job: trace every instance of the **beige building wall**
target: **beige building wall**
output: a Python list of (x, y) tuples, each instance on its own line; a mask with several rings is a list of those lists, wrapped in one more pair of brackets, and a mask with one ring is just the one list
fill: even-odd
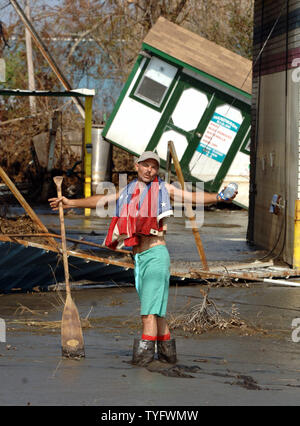
[[(282, 72), (261, 76), (257, 135), (256, 168), (256, 185), (254, 219), (254, 242), (260, 246), (272, 252), (273, 255), (280, 254), (282, 259), (291, 265), (293, 264), (294, 215), (295, 201), (298, 196), (299, 188), (299, 83), (293, 81), (293, 69), (286, 72)], [(273, 194), (281, 195), (279, 214), (275, 215), (269, 212)]]

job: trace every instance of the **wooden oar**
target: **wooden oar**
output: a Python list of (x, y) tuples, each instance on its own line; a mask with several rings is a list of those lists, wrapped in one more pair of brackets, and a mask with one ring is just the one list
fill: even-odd
[[(195, 215), (189, 214), (189, 219), (191, 223), (192, 229), (194, 236), (198, 252), (200, 256), (203, 265), (203, 269), (205, 270), (209, 270), (209, 268), (207, 262), (206, 257), (202, 243), (198, 228), (195, 218)], [(173, 141), (169, 141), (168, 144), (168, 150), (169, 150), (172, 157), (176, 173), (179, 181), (182, 187), (183, 192), (184, 190), (184, 179), (182, 171), (177, 155)], [(190, 213), (192, 213), (192, 209), (190, 206)]]
[[(75, 304), (71, 296), (71, 292), (69, 280), (69, 272), (67, 254), (66, 238), (65, 231), (64, 216), (62, 202), (59, 202), (59, 214), (61, 229), (62, 249), (64, 270), (65, 274), (66, 294), (66, 298), (65, 305), (62, 317), (61, 328), (61, 337), (62, 355), (66, 357), (85, 357), (84, 344), (82, 330), (79, 314)], [(63, 177), (59, 176), (53, 178), (56, 185), (58, 198), (62, 197), (62, 185)]]

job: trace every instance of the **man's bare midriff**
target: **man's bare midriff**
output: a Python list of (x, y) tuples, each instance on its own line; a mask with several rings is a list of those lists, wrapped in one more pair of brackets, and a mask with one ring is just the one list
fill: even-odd
[(165, 241), (164, 236), (150, 236), (140, 235), (139, 238), (139, 243), (138, 245), (133, 247), (133, 254), (140, 253), (158, 245), (166, 245)]

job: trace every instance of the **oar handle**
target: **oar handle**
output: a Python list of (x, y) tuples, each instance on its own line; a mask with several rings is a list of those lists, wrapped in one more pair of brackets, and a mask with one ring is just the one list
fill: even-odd
[[(59, 214), (61, 230), (62, 251), (63, 257), (63, 261), (65, 276), (66, 289), (67, 295), (70, 294), (69, 273), (68, 261), (67, 254), (66, 235), (65, 231), (64, 216), (62, 201), (60, 201), (59, 204)], [(53, 178), (55, 184), (57, 188), (57, 194), (58, 198), (62, 197), (62, 187), (63, 177), (61, 176), (57, 176)]]

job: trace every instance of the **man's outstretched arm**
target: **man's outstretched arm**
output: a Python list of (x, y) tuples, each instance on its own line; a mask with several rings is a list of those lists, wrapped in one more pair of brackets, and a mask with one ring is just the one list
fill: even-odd
[[(199, 199), (205, 205), (214, 204), (219, 201), (223, 201), (218, 198), (218, 193), (209, 193), (204, 191), (200, 191), (194, 192), (183, 190), (171, 184), (165, 183), (166, 187), (169, 193), (170, 197), (172, 201), (184, 201), (188, 203), (195, 204), (199, 203)], [(235, 198), (237, 191), (232, 198), (227, 202), (231, 202)]]
[(105, 206), (110, 202), (116, 201), (118, 194), (110, 194), (108, 195), (94, 195), (86, 198), (74, 199), (70, 199), (63, 196), (59, 198), (55, 197), (48, 200), (52, 210), (58, 210), (59, 206), (59, 202), (62, 201), (63, 208), (95, 208), (100, 205)]

